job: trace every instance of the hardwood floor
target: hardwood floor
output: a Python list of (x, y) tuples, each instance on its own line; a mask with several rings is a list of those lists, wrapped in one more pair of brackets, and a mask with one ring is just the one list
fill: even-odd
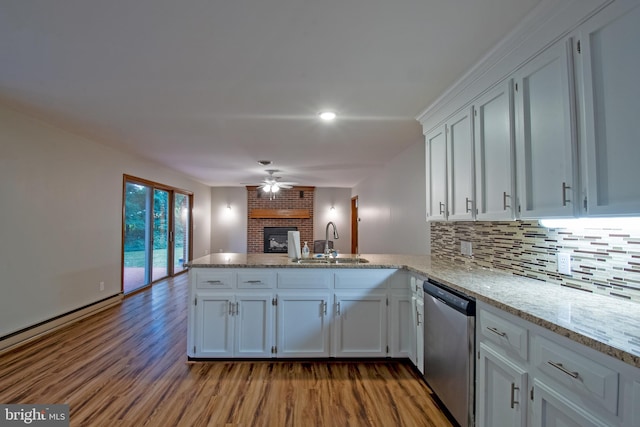
[(187, 275), (155, 284), (152, 288), (126, 298), (121, 305), (104, 311), (0, 356), (0, 403), (66, 403), (70, 405), (71, 426), (380, 426), (452, 426), (432, 400), (430, 390), (415, 374), (409, 365), (401, 362), (331, 361), (223, 361), (200, 363), (187, 363), (186, 351)]

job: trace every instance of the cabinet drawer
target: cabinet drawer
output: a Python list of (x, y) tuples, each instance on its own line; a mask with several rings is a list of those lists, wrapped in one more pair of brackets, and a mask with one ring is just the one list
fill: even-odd
[(203, 289), (230, 289), (234, 287), (234, 282), (235, 272), (231, 270), (225, 271), (210, 271), (204, 270), (195, 272), (196, 287)]
[(325, 289), (330, 288), (332, 280), (332, 273), (323, 269), (289, 269), (279, 271), (277, 272), (277, 287), (285, 289)]
[(598, 361), (546, 339), (536, 336), (534, 343), (533, 361), (536, 368), (548, 377), (548, 381), (562, 385), (565, 391), (589, 400), (604, 408), (616, 416), (618, 412), (618, 392), (619, 376), (618, 372), (606, 366), (604, 361)]
[(239, 271), (237, 277), (237, 285), (238, 289), (264, 289), (273, 288), (276, 281), (276, 276), (275, 271), (265, 271), (259, 270), (257, 271)]
[(387, 279), (391, 277), (395, 271), (390, 269), (355, 269), (351, 270), (343, 270), (335, 272), (335, 289), (382, 289), (387, 287)]
[(490, 340), (511, 353), (517, 355), (523, 360), (528, 360), (528, 330), (488, 311), (480, 310), (479, 325), (483, 339)]

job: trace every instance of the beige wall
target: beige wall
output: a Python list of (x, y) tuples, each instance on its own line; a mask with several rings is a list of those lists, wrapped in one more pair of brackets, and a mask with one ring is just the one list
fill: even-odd
[(421, 139), (391, 160), (387, 165), (381, 166), (379, 171), (354, 187), (352, 194), (359, 197), (359, 240), (361, 253), (382, 253), (425, 254), (429, 253), (429, 228), (425, 218), (426, 198), (424, 141)]
[[(0, 312), (0, 337), (106, 298), (120, 292), (122, 189), (123, 174), (128, 174), (194, 192), (194, 256), (199, 257), (210, 247), (210, 188), (168, 169), (57, 128), (0, 105)], [(103, 280), (106, 289), (101, 292), (98, 285)]]

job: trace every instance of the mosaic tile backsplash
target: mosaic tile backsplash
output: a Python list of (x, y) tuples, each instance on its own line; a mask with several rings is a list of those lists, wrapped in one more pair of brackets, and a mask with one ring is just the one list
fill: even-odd
[[(640, 302), (640, 232), (613, 228), (601, 229), (549, 229), (539, 225), (537, 221), (511, 221), (507, 222), (431, 222), (431, 255), (435, 257), (486, 268), (509, 271), (514, 274), (591, 292)], [(571, 256), (571, 277), (557, 272), (557, 252), (568, 252)], [(473, 255), (469, 256), (461, 255), (460, 241), (472, 242)]]

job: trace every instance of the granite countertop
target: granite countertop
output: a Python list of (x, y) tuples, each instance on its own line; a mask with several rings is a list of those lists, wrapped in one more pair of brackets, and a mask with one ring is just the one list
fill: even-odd
[[(425, 255), (361, 254), (369, 263), (353, 264), (298, 264), (288, 260), (287, 255), (222, 253), (217, 253), (197, 259), (190, 263), (191, 268), (218, 268), (223, 267), (252, 268), (404, 268), (411, 272), (431, 278), (484, 302), (636, 367), (640, 369), (640, 307), (638, 303), (572, 289), (534, 279), (526, 278), (499, 271), (469, 267), (436, 259)], [(339, 257), (353, 257), (353, 255), (342, 255)]]

